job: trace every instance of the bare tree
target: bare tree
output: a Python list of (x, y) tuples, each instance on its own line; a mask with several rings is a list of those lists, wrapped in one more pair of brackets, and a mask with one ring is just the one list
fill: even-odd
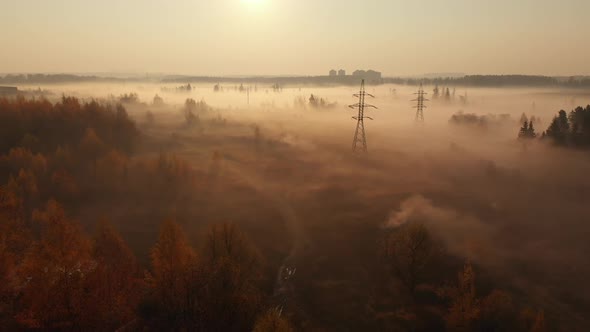
[(385, 250), (386, 256), (393, 274), (405, 287), (408, 291), (411, 297), (414, 298), (417, 286), (424, 280), (426, 270), (429, 265), (435, 258), (439, 254), (440, 248), (427, 229), (423, 224), (415, 223), (411, 223), (404, 226), (391, 235), (386, 241)]

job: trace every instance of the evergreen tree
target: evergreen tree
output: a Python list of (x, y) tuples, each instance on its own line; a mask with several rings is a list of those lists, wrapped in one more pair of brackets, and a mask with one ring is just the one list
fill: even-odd
[(525, 120), (522, 126), (519, 131), (518, 137), (521, 138), (527, 138), (528, 134), (528, 121)]
[(536, 135), (535, 130), (533, 125), (533, 121), (527, 121), (525, 120), (521, 128), (520, 128), (518, 136), (520, 139), (525, 138), (529, 139), (536, 138), (537, 134)]
[(558, 116), (555, 117), (546, 132), (546, 136), (552, 138), (557, 144), (564, 145), (567, 143), (569, 134), (569, 121), (566, 112), (563, 110), (561, 110)]
[(528, 138), (534, 138), (538, 135), (535, 132), (535, 130), (533, 125), (533, 121), (531, 118), (531, 122), (530, 120), (529, 125), (527, 131)]
[(520, 123), (521, 125), (527, 122), (528, 122), (528, 118), (525, 113), (522, 113), (520, 120)]
[(568, 118), (571, 125), (571, 135), (572, 143), (578, 146), (590, 146), (590, 105), (585, 108), (581, 107), (578, 107), (570, 112)]

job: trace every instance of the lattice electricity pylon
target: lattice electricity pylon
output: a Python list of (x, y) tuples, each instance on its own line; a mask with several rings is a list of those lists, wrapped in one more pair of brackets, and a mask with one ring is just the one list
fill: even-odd
[(358, 152), (358, 144), (361, 143), (361, 152), (367, 152), (367, 147), (365, 131), (364, 124), (364, 119), (367, 118), (373, 120), (372, 118), (364, 115), (365, 108), (373, 108), (377, 109), (377, 107), (369, 104), (365, 104), (365, 97), (368, 96), (374, 98), (374, 96), (365, 92), (364, 78), (361, 83), (361, 87), (359, 93), (352, 95), (359, 98), (359, 102), (353, 105), (349, 105), (349, 108), (354, 109), (358, 109), (358, 115), (351, 118), (357, 120), (357, 125), (353, 142), (352, 147), (353, 152)]
[(426, 93), (423, 89), (422, 82), (417, 93), (413, 93), (418, 96), (417, 97), (417, 98), (411, 101), (417, 101), (417, 105), (413, 107), (417, 109), (415, 121), (420, 124), (424, 124), (424, 116), (423, 111), (426, 106), (424, 102), (429, 100), (425, 98)]

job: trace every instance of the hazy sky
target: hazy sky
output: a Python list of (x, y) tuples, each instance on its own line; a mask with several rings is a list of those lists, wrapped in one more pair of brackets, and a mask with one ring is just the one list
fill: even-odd
[(0, 0), (0, 72), (76, 72), (171, 73), (210, 75), (289, 74), (325, 74), (330, 68), (351, 70), (359, 68), (380, 70), (387, 75), (401, 75), (448, 72), (495, 74), (517, 73), (559, 75), (590, 74), (590, 0), (259, 0)]

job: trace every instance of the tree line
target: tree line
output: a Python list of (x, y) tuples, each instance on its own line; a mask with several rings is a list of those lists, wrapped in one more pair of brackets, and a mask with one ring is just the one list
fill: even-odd
[[(580, 148), (586, 148), (590, 147), (590, 105), (587, 105), (585, 108), (580, 106), (575, 108), (568, 113), (564, 110), (560, 110), (557, 115), (553, 118), (549, 126), (539, 137), (544, 140), (549, 140), (556, 145), (561, 146)], [(524, 114), (521, 120), (522, 126), (519, 131), (519, 138), (531, 139), (538, 137), (534, 128), (535, 118), (527, 119)]]
[[(370, 84), (390, 84), (417, 85), (421, 83), (425, 85), (494, 87), (509, 86), (566, 87), (577, 88), (590, 87), (590, 77), (585, 76), (555, 77), (531, 75), (468, 75), (457, 77), (417, 78), (395, 77), (388, 77)], [(318, 76), (294, 77), (249, 77), (241, 78), (184, 76), (159, 77), (161, 83), (184, 83), (188, 82), (215, 83), (225, 82), (238, 83), (253, 83), (285, 85), (292, 84), (311, 84), (328, 85), (333, 84), (358, 85), (358, 78), (353, 76), (340, 77)], [(8, 74), (0, 77), (0, 84), (25, 84), (83, 82), (114, 82), (139, 81), (143, 78), (121, 78), (90, 76), (84, 76), (65, 74)]]
[(384, 78), (384, 83), (388, 83), (408, 85), (420, 85), (418, 84), (431, 85), (460, 86), (489, 87), (504, 87), (524, 86), (547, 87), (569, 87), (573, 88), (586, 87), (590, 86), (590, 77), (575, 77), (563, 78), (543, 76), (523, 75), (465, 75), (467, 76), (455, 77), (421, 78)]
[(385, 273), (393, 280), (393, 289), (386, 287), (381, 291), (386, 299), (379, 300), (385, 303), (392, 302), (394, 292), (397, 296), (396, 302), (401, 305), (405, 314), (395, 314), (396, 318), (382, 324), (382, 328), (386, 330), (443, 331), (517, 331), (536, 332), (547, 331), (549, 327), (543, 309), (531, 308), (529, 303), (521, 303), (508, 291), (494, 288), (483, 291), (477, 281), (476, 266), (466, 261), (456, 274), (448, 276), (446, 271), (453, 270), (454, 263), (440, 240), (430, 232), (429, 228), (422, 223), (413, 221), (396, 228), (384, 238), (381, 247)]
[[(85, 204), (99, 211), (102, 200), (110, 210), (113, 202), (125, 202), (125, 207), (155, 204), (183, 209), (182, 202), (196, 195), (195, 189), (207, 184), (186, 161), (163, 153), (143, 158), (136, 156), (142, 136), (122, 105), (80, 100), (65, 96), (55, 104), (42, 99), (0, 99), (0, 125), (3, 144), (0, 148), (0, 326), (9, 330), (113, 330), (292, 331), (292, 326), (280, 309), (272, 304), (273, 271), (269, 273), (267, 256), (254, 245), (245, 232), (230, 221), (209, 226), (200, 237), (190, 238), (174, 215), (158, 219), (159, 231), (146, 257), (138, 256), (129, 244), (117, 229), (134, 225), (117, 224), (95, 212), (97, 225), (91, 233), (74, 217)], [(458, 331), (543, 331), (547, 329), (544, 312), (538, 308), (528, 308), (506, 291), (482, 289), (476, 283), (477, 265), (447, 265), (452, 259), (424, 225), (411, 223), (391, 231), (378, 249), (386, 279), (396, 285), (393, 292), (379, 292), (378, 301), (388, 303), (397, 301), (403, 303), (394, 316), (382, 316), (378, 305), (371, 306), (374, 315), (367, 319), (385, 321), (383, 326), (390, 329), (423, 330), (435, 327), (439, 330)], [(187, 121), (209, 108), (205, 103), (187, 99), (183, 111)], [(139, 220), (141, 227), (149, 227), (152, 220)], [(255, 127), (255, 138), (260, 141), (260, 130)], [(407, 323), (407, 316), (413, 317), (413, 323)]]
[(97, 228), (91, 236), (72, 215), (85, 205), (96, 205), (105, 199), (145, 205), (154, 200), (163, 205), (191, 194), (197, 180), (189, 164), (176, 157), (162, 154), (154, 158), (133, 159), (141, 135), (122, 105), (80, 100), (65, 96), (55, 104), (43, 99), (0, 99), (0, 327), (7, 330), (59, 330), (68, 331), (91, 330), (172, 330), (225, 331), (264, 330), (264, 326), (281, 326), (287, 332), (291, 326), (269, 303), (268, 277), (263, 256), (244, 233), (233, 223), (211, 225), (197, 248), (193, 246), (180, 225), (171, 218), (163, 219), (157, 239), (151, 250), (147, 264), (142, 264), (108, 218), (97, 216)]

